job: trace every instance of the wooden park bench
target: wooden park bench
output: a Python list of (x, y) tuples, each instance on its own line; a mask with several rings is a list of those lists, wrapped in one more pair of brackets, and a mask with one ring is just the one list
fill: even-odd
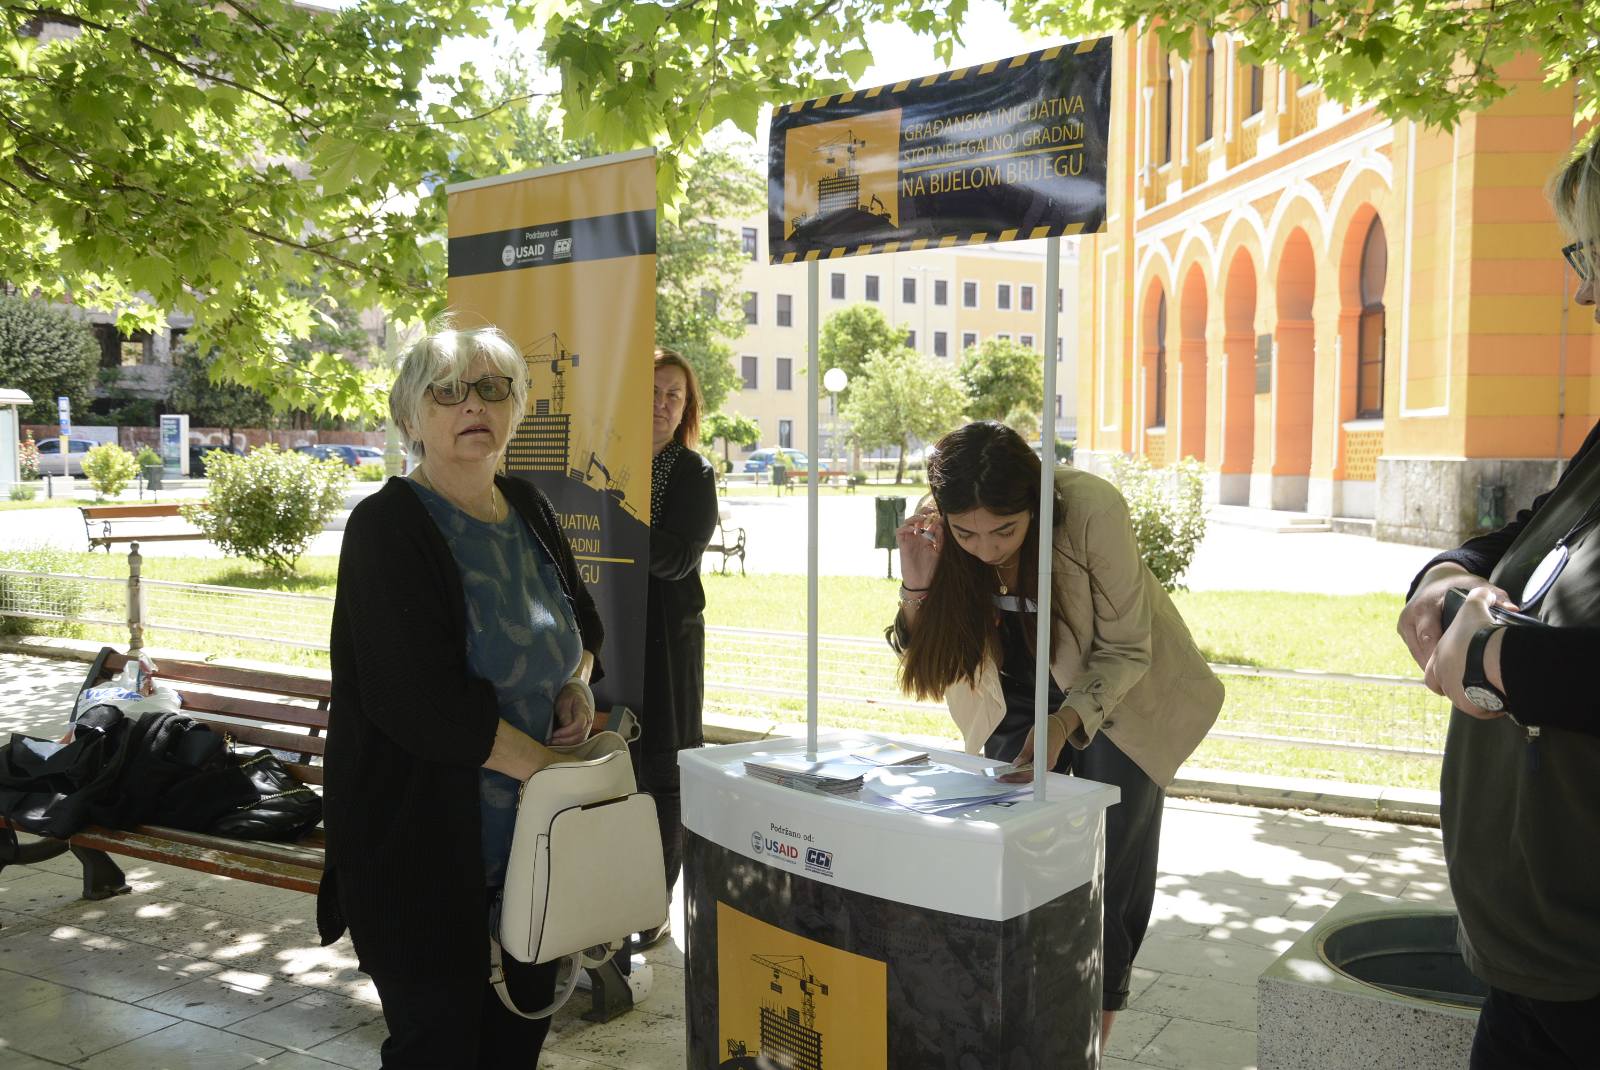
[(90, 550), (103, 546), (109, 554), (112, 545), (120, 543), (205, 540), (206, 536), (196, 529), (174, 531), (160, 522), (181, 519), (181, 506), (177, 503), (130, 503), (80, 506)]
[[(21, 844), (11, 852), (0, 842), (0, 864), (34, 864), (70, 851), (83, 868), (83, 897), (95, 901), (131, 891), (122, 869), (109, 856), (115, 854), (260, 884), (314, 894), (318, 891), (325, 863), (325, 834), (320, 826), (294, 842), (243, 840), (151, 825), (124, 830), (90, 826), (64, 840), (44, 839)], [(179, 692), (184, 713), (222, 734), (240, 748), (272, 748), (292, 777), (302, 784), (320, 787), (324, 781), (323, 767), (332, 689), (327, 679), (177, 660), (158, 661), (157, 680)], [(593, 1003), (585, 1018), (605, 1022), (632, 1008), (632, 999), (626, 980), (613, 962), (591, 970)], [(79, 691), (106, 683), (120, 674), (130, 657), (106, 646), (98, 653)], [(605, 726), (605, 715), (596, 715), (596, 731)]]
[(719, 511), (715, 536), (703, 553), (717, 553), (722, 555), (720, 570), (723, 574), (727, 574), (728, 560), (735, 557), (740, 561), (741, 575), (745, 575), (746, 532), (744, 528), (731, 525), (731, 512), (723, 506)]

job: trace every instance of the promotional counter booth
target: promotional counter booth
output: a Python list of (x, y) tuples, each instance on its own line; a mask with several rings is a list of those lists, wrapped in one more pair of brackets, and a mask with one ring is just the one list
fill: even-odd
[[(866, 737), (856, 733), (818, 738), (817, 391), (809, 396), (808, 723), (805, 740), (762, 742), (681, 752), (685, 861), (687, 1066), (695, 1070), (1061, 1070), (1098, 1067), (1101, 1009), (1102, 873), (1106, 808), (1118, 800), (1116, 787), (1045, 773), (1051, 541), (1040, 539), (1034, 776), (1030, 797), (934, 815), (884, 804), (865, 789), (836, 796), (751, 776), (744, 763), (777, 757), (809, 759)], [(809, 367), (818, 377), (819, 261), (843, 256), (1037, 238), (1048, 238), (1044, 354), (1056, 351), (1060, 237), (1103, 230), (1112, 40), (1106, 38), (775, 109), (769, 145), (769, 250), (773, 262), (807, 264)], [(1055, 361), (1045, 358), (1039, 526), (1053, 523)], [(974, 772), (994, 763), (963, 754), (932, 752), (933, 761)]]

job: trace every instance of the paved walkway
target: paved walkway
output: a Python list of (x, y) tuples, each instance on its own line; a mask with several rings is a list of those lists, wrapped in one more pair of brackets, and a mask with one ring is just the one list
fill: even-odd
[[(1272, 590), (1315, 593), (1403, 592), (1414, 574), (1436, 551), (1431, 549), (1381, 542), (1365, 536), (1324, 532), (1284, 534), (1229, 523), (1211, 523), (1184, 582), (1193, 590)], [(740, 496), (725, 500), (734, 525), (745, 527), (748, 541), (746, 569), (757, 574), (805, 574), (807, 558), (806, 496), (798, 492), (783, 497), (762, 495)], [(861, 494), (821, 496), (818, 527), (823, 534), (818, 560), (821, 575), (885, 576), (887, 551), (872, 549), (874, 528), (873, 497), (865, 488)], [(45, 544), (76, 551), (85, 548), (84, 528), (76, 509), (0, 511), (0, 549)], [(141, 552), (148, 556), (221, 556), (217, 548), (203, 541), (142, 544)], [(348, 512), (339, 513), (309, 547), (309, 555), (337, 555)], [(347, 495), (347, 507), (377, 488), (378, 484), (356, 484)], [(705, 567), (712, 568), (719, 559), (708, 556)]]
[[(374, 1067), (385, 1028), (371, 986), (357, 970), (349, 942), (318, 947), (311, 897), (127, 859), (133, 894), (100, 903), (80, 901), (78, 870), (69, 856), (34, 867), (8, 867), (0, 881), (0, 1070), (35, 1070), (62, 1065), (111, 1070), (220, 1070), (261, 1065), (286, 1070)], [(1278, 954), (1346, 892), (1372, 892), (1432, 903), (1449, 900), (1436, 830), (1298, 813), (1170, 800), (1161, 843), (1159, 890), (1152, 927), (1139, 957), (1132, 1005), (1117, 1020), (1107, 1070), (1245, 1070), (1255, 1065), (1255, 978)], [(607, 1026), (585, 1023), (573, 1009), (562, 1012), (540, 1066), (548, 1070), (680, 1070), (684, 1065), (682, 945), (653, 950), (655, 988), (639, 1008)], [(13, 731), (58, 735), (83, 666), (14, 655), (0, 655), (0, 738)], [(427, 880), (426, 860), (419, 859), (418, 879)]]

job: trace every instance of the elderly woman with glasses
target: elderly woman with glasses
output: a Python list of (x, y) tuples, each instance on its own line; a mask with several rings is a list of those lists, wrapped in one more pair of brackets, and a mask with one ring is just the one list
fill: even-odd
[[(602, 625), (548, 499), (530, 484), (496, 474), (509, 438), (525, 411), (527, 368), (515, 346), (496, 329), (434, 333), (407, 351), (390, 397), (391, 414), (421, 462), (408, 478), (393, 479), (354, 509), (345, 529), (331, 637), (332, 699), (326, 766), (327, 865), (319, 896), (319, 929), (326, 944), (348, 929), (362, 968), (374, 981), (390, 1031), (381, 1051), (385, 1067), (533, 1067), (549, 1021), (525, 1019), (503, 1007), (489, 982), (489, 940), (510, 848), (520, 783), (561, 757), (552, 747), (581, 742), (590, 729)], [(531, 1011), (551, 1002), (557, 965), (527, 967), (507, 959), (508, 985), (518, 1005)]]
[[(1600, 430), (1595, 426), (1553, 487), (1503, 528), (1437, 556), (1415, 580), (1397, 627), (1430, 687), (1453, 701), (1441, 779), (1441, 819), (1450, 883), (1459, 914), (1461, 947), (1471, 971), (1489, 986), (1472, 1047), (1471, 1068), (1590, 1068), (1600, 1063), (1600, 773), (1600, 714), (1592, 663), (1600, 638)], [(1572, 242), (1562, 250), (1576, 277), (1575, 303), (1595, 309), (1600, 251), (1600, 140), (1593, 136), (1555, 177), (1550, 192), (1557, 220)], [(1469, 592), (1447, 627), (1442, 610), (1452, 588)]]

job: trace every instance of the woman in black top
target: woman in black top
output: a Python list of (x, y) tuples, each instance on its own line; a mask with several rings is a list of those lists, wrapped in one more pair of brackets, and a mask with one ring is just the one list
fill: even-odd
[[(1461, 950), (1471, 971), (1490, 987), (1474, 1035), (1471, 1070), (1593, 1067), (1600, 1058), (1600, 779), (1600, 728), (1592, 661), (1600, 642), (1600, 427), (1595, 426), (1555, 484), (1509, 524), (1437, 556), (1415, 580), (1397, 627), (1431, 688), (1453, 702), (1441, 774), (1441, 828), (1451, 888), (1459, 917)], [(1561, 250), (1577, 282), (1573, 303), (1600, 312), (1600, 137), (1593, 134), (1556, 177), (1551, 196), (1556, 216), (1571, 243)], [(1451, 588), (1471, 591), (1447, 629), (1440, 613)], [(1506, 608), (1538, 621), (1505, 624)]]
[[(718, 519), (715, 474), (708, 461), (696, 451), (702, 402), (695, 374), (683, 357), (670, 349), (655, 350), (651, 498), (651, 556), (648, 585), (644, 698), (641, 718), (642, 736), (633, 748), (639, 783), (656, 801), (669, 889), (675, 885), (681, 867), (682, 845), (681, 805), (677, 751), (701, 745), (705, 642), (703, 612), (705, 599), (700, 577), (700, 562)], [(641, 935), (640, 946), (648, 946), (665, 934), (663, 929)]]
[[(344, 533), (331, 638), (332, 693), (325, 793), (327, 864), (318, 897), (319, 933), (327, 944), (349, 930), (361, 967), (375, 983), (390, 1032), (381, 1049), (384, 1067), (534, 1067), (550, 1021), (519, 1018), (504, 1007), (489, 984), (489, 936), (509, 850), (517, 787), (537, 770), (563, 757), (552, 748), (585, 739), (594, 715), (588, 680), (599, 678), (600, 621), (548, 499), (530, 484), (495, 474), (526, 398), (526, 365), (514, 345), (495, 330), (436, 333), (409, 350), (391, 394), (391, 411), (422, 461), (410, 479), (393, 479), (353, 510)], [(551, 1002), (557, 965), (529, 966), (506, 960), (507, 983), (519, 1007), (533, 1011)]]

